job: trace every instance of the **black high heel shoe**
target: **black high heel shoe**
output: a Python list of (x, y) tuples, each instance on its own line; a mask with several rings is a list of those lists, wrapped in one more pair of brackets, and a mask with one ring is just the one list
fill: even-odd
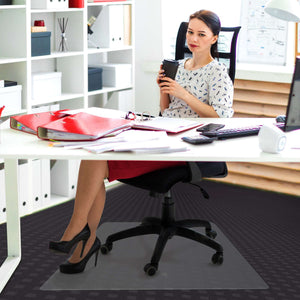
[(57, 241), (59, 242), (51, 241), (49, 243), (49, 249), (55, 252), (64, 253), (69, 253), (71, 249), (72, 249), (74, 245), (81, 241), (83, 241), (83, 244), (80, 257), (82, 256), (85, 246), (86, 243), (90, 236), (90, 230), (88, 224), (87, 224), (80, 233), (77, 234), (72, 240), (68, 241)]
[(87, 254), (80, 262), (76, 263), (71, 263), (68, 261), (65, 263), (60, 265), (60, 271), (61, 273), (70, 274), (80, 273), (84, 271), (85, 268), (87, 263), (93, 254), (95, 254), (95, 267), (97, 264), (98, 256), (101, 245), (101, 244), (100, 240), (96, 237), (95, 241), (93, 245)]

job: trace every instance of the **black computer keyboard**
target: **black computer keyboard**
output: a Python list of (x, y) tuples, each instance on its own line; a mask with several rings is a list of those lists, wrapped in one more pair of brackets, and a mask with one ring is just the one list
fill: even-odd
[[(251, 126), (235, 128), (225, 129), (221, 129), (216, 131), (212, 131), (204, 132), (202, 134), (209, 137), (215, 137), (218, 139), (225, 139), (239, 137), (249, 136), (258, 134), (260, 129), (262, 125), (259, 125), (255, 126)], [(284, 127), (284, 123), (279, 123), (275, 124), (278, 128), (282, 128)]]

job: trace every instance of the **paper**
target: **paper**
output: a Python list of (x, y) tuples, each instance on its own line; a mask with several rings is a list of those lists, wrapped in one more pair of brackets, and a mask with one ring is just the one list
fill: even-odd
[(101, 153), (109, 151), (122, 152), (149, 153), (161, 153), (172, 152), (185, 151), (188, 149), (180, 143), (174, 146), (175, 145), (170, 146), (170, 142), (167, 135), (165, 131), (155, 131), (133, 130), (129, 130), (120, 134), (114, 138), (107, 138), (100, 144), (85, 146), (81, 147), (88, 151), (95, 153)]
[(143, 121), (135, 121), (132, 127), (135, 128), (153, 130), (164, 130), (170, 133), (176, 133), (180, 132), (197, 127), (203, 125), (197, 120), (189, 120), (181, 118), (173, 118), (158, 117)]

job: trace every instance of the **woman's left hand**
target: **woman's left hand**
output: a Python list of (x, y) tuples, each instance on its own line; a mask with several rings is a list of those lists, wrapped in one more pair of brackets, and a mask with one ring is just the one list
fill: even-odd
[(159, 83), (160, 91), (163, 93), (167, 94), (172, 95), (180, 99), (184, 100), (185, 97), (189, 94), (179, 83), (172, 79), (168, 77), (163, 77), (163, 80), (164, 82)]

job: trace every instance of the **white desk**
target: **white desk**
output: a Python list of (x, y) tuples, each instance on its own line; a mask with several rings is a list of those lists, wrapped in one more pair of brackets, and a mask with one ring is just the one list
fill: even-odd
[[(20, 221), (18, 203), (18, 177), (17, 175), (18, 159), (30, 159), (34, 158), (61, 159), (112, 160), (146, 160), (179, 161), (227, 161), (270, 162), (300, 162), (300, 150), (296, 149), (290, 149), (288, 144), (285, 150), (279, 154), (274, 154), (264, 153), (259, 149), (257, 136), (247, 137), (217, 141), (211, 144), (201, 145), (188, 145), (190, 151), (165, 154), (145, 154), (113, 153), (109, 152), (96, 155), (80, 149), (76, 150), (68, 150), (61, 148), (48, 147), (48, 142), (37, 139), (34, 135), (19, 132), (7, 128), (1, 130), (0, 158), (3, 158), (5, 163), (5, 169), (7, 220), (7, 237), (8, 245), (7, 258), (0, 268), (0, 293), (21, 261), (21, 248)], [(227, 127), (237, 127), (251, 124), (255, 125), (275, 122), (273, 119), (234, 119), (199, 119), (200, 123), (217, 122), (226, 124)], [(185, 132), (180, 134), (171, 136), (170, 143), (180, 141), (180, 137), (191, 133)], [(289, 143), (289, 137), (293, 138), (294, 133), (292, 132), (287, 134)], [(192, 132), (196, 132), (193, 128)]]

